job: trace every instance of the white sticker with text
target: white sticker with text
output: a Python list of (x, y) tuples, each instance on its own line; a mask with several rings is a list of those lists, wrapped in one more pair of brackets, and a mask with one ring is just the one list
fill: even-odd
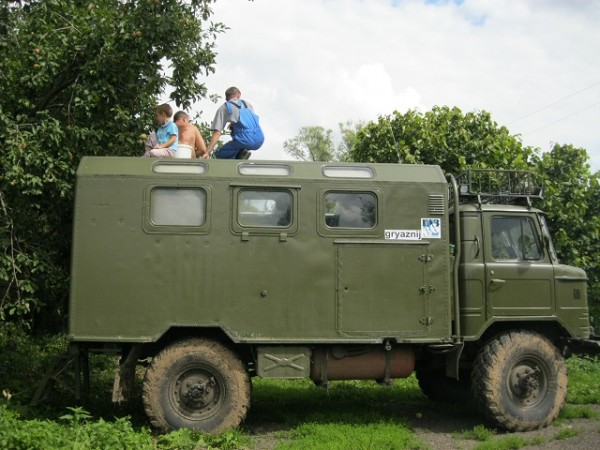
[(421, 230), (385, 230), (384, 235), (386, 240), (421, 240)]

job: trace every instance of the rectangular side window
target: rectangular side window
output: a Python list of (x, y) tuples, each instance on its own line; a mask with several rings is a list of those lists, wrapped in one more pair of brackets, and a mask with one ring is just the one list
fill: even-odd
[(291, 213), (292, 209), (292, 195), (289, 191), (283, 190), (270, 190), (244, 189), (239, 191), (238, 202), (238, 223), (243, 227), (253, 228), (260, 227), (273, 227), (286, 228), (290, 226), (292, 221)]
[(376, 227), (377, 217), (377, 204), (376, 197), (373, 193), (367, 192), (328, 192), (325, 196), (325, 224), (330, 228), (338, 228), (369, 229)]
[(205, 223), (206, 213), (206, 193), (203, 189), (195, 188), (155, 188), (151, 190), (150, 201), (150, 220), (154, 226), (200, 226)]
[(542, 256), (540, 242), (531, 219), (523, 217), (494, 217), (491, 222), (492, 232), (492, 257), (496, 260), (539, 260)]

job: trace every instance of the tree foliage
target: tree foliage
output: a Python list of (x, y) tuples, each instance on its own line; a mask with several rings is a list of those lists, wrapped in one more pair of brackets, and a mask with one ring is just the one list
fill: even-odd
[(331, 129), (326, 129), (320, 126), (307, 126), (300, 129), (299, 133), (293, 138), (286, 140), (283, 145), (285, 151), (291, 156), (296, 159), (306, 161), (332, 161), (335, 157), (335, 146), (333, 142)]
[(55, 318), (63, 314), (67, 294), (74, 174), (79, 161), (83, 155), (140, 155), (143, 149), (138, 137), (151, 127), (153, 108), (167, 88), (172, 89), (169, 96), (178, 106), (185, 107), (206, 95), (206, 87), (197, 79), (214, 71), (214, 40), (225, 26), (210, 22), (212, 0), (23, 0), (0, 3), (0, 83), (4, 89), (0, 101), (0, 148), (2, 155), (0, 176), (0, 318), (31, 318), (33, 313), (42, 311)]
[(284, 150), (295, 159), (306, 161), (321, 161), (325, 162), (334, 161), (350, 161), (350, 150), (355, 146), (357, 131), (363, 126), (363, 122), (356, 122), (348, 121), (339, 125), (340, 138), (336, 144), (332, 129), (326, 129), (320, 126), (308, 126), (301, 128), (298, 134), (293, 138), (289, 139), (284, 142)]
[(436, 164), (441, 166), (445, 171), (456, 174), (464, 171), (466, 167), (524, 168), (533, 153), (532, 147), (524, 147), (519, 139), (511, 135), (506, 127), (502, 127), (492, 120), (490, 113), (483, 111), (462, 113), (460, 109), (443, 106), (424, 113), (414, 110), (410, 110), (403, 114), (397, 111), (388, 116), (381, 116), (377, 121), (368, 123), (358, 129), (353, 147), (350, 152), (350, 158), (355, 161)]
[(365, 122), (361, 121), (356, 122), (350, 121), (346, 121), (338, 124), (341, 135), (341, 139), (337, 146), (337, 154), (340, 161), (351, 161), (351, 151), (356, 145), (358, 131), (365, 126)]

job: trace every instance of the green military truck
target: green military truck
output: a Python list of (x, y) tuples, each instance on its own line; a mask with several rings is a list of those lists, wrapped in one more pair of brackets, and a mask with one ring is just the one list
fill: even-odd
[[(482, 413), (496, 425), (509, 430), (528, 430), (545, 426), (555, 419), (565, 400), (568, 385), (564, 357), (583, 347), (598, 348), (591, 337), (584, 270), (559, 264), (542, 211), (532, 207), (532, 199), (542, 197), (530, 174), (511, 171), (473, 171), (455, 179), (434, 165), (314, 163), (281, 161), (165, 160), (139, 158), (87, 157), (82, 160), (77, 174), (69, 319), (70, 352), (59, 365), (74, 362), (77, 392), (89, 386), (88, 353), (113, 351), (122, 357), (114, 381), (113, 400), (120, 401), (128, 397), (138, 363), (148, 363), (143, 384), (143, 402), (151, 424), (163, 431), (183, 427), (213, 432), (240, 425), (250, 406), (250, 379), (255, 376), (284, 379), (308, 378), (325, 387), (330, 380), (371, 379), (384, 383), (416, 373), (421, 389), (433, 400), (465, 399), (471, 394)], [(49, 380), (62, 371), (57, 365)]]

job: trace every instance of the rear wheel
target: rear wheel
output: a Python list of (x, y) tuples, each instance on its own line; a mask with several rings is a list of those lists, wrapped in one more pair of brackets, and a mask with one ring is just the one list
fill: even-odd
[(152, 425), (163, 431), (181, 428), (186, 428), (213, 433), (217, 433), (229, 428), (238, 426), (245, 417), (250, 403), (250, 384), (248, 375), (242, 363), (234, 353), (218, 342), (202, 339), (190, 339), (172, 344), (160, 352), (153, 360), (146, 372), (143, 390), (143, 399), (146, 412)]
[(511, 431), (523, 431), (537, 429), (546, 426), (556, 418), (565, 401), (567, 390), (567, 372), (564, 359), (552, 342), (537, 333), (521, 331), (504, 333), (497, 336), (481, 349), (474, 365), (472, 380), (473, 396), (481, 412), (498, 426)]

